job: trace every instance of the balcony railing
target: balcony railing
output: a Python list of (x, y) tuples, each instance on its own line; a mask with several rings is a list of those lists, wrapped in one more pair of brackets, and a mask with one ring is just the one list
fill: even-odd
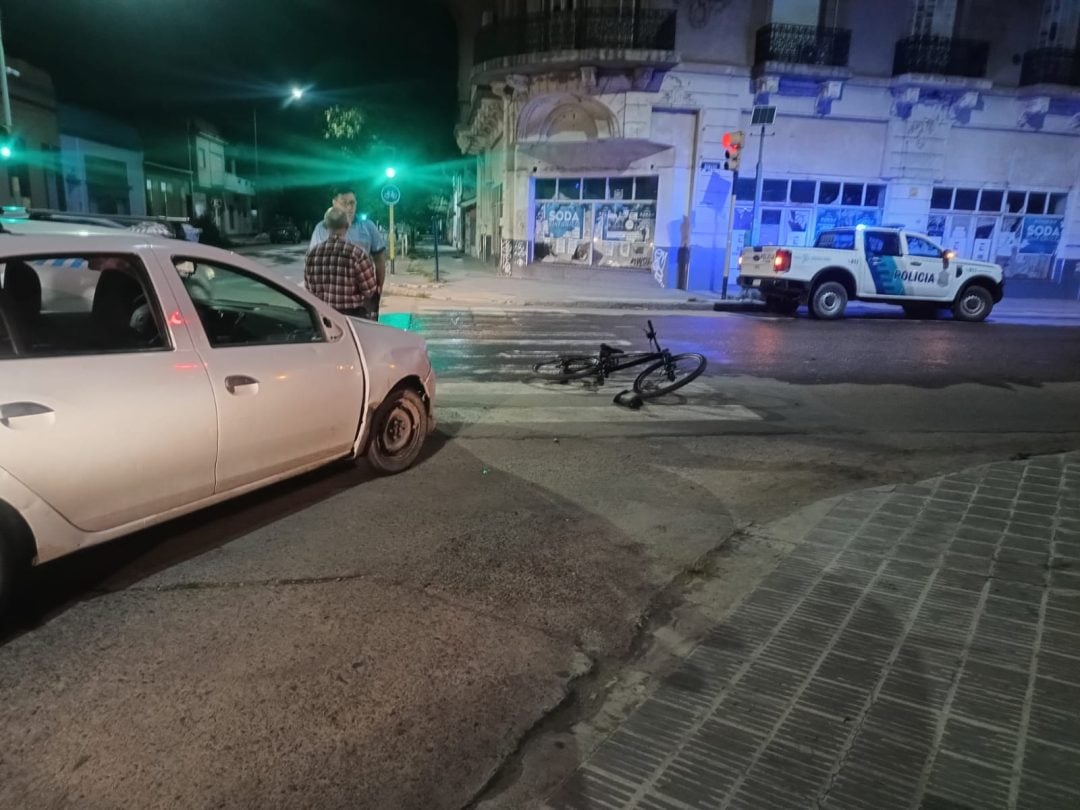
[(474, 63), (479, 64), (495, 58), (560, 51), (598, 49), (675, 50), (676, 11), (670, 10), (622, 10), (617, 7), (587, 7), (571, 11), (527, 15), (499, 20), (480, 29), (476, 37)]
[(989, 51), (989, 44), (985, 41), (926, 35), (916, 35), (899, 40), (895, 46), (893, 75), (924, 74), (973, 78), (982, 78), (986, 75)]
[(851, 30), (789, 24), (773, 23), (758, 30), (756, 37), (755, 64), (760, 65), (768, 62), (809, 65), (844, 69), (848, 65), (851, 34)]
[(1024, 54), (1021, 71), (1020, 86), (1026, 86), (1041, 84), (1053, 84), (1080, 87), (1080, 50), (1049, 47), (1032, 50)]

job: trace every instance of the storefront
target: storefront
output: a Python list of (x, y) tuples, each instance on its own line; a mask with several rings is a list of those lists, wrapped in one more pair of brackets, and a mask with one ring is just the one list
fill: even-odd
[[(871, 226), (881, 224), (885, 195), (885, 184), (876, 183), (804, 180), (791, 180), (770, 178), (763, 181), (759, 243), (798, 246), (812, 245), (821, 232), (838, 227), (850, 227), (860, 224)], [(752, 226), (755, 180), (751, 178), (740, 178), (736, 186), (736, 204), (734, 216), (734, 255), (738, 255), (748, 239)]]
[(616, 268), (647, 269), (651, 267), (656, 223), (658, 180), (656, 176), (632, 177), (584, 177), (536, 178), (533, 184), (533, 201), (530, 209), (532, 228), (532, 262), (557, 263)]
[(1051, 192), (1034, 190), (957, 188), (943, 186), (933, 188), (928, 233), (947, 247), (957, 251), (958, 255), (1001, 264), (1006, 278), (1040, 282), (1052, 282), (1055, 269), (1055, 260), (1062, 234), (1068, 194), (1061, 192)]

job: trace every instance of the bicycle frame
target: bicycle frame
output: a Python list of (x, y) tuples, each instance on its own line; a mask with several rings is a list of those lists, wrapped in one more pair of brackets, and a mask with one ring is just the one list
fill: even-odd
[(670, 361), (671, 353), (660, 345), (654, 327), (649, 319), (646, 335), (655, 349), (649, 352), (636, 352), (626, 353), (602, 344), (598, 357), (599, 363), (597, 378), (603, 380), (615, 372), (659, 360)]

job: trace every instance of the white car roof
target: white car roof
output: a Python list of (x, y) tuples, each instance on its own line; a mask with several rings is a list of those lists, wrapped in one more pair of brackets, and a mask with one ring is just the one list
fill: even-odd
[(252, 270), (274, 280), (273, 274), (256, 262), (227, 250), (199, 243), (180, 240), (153, 234), (134, 232), (122, 229), (101, 229), (93, 235), (0, 233), (0, 263), (12, 256), (31, 256), (48, 257), (69, 254), (132, 253), (140, 250), (151, 249), (160, 254), (206, 259)]

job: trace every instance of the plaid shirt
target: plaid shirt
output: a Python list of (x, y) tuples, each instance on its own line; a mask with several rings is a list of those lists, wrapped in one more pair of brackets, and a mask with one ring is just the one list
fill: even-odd
[(378, 292), (375, 268), (371, 259), (362, 248), (339, 237), (332, 235), (324, 242), (318, 245), (307, 254), (304, 275), (305, 284), (308, 290), (334, 308), (340, 310), (351, 310), (361, 307), (366, 299), (370, 299)]

